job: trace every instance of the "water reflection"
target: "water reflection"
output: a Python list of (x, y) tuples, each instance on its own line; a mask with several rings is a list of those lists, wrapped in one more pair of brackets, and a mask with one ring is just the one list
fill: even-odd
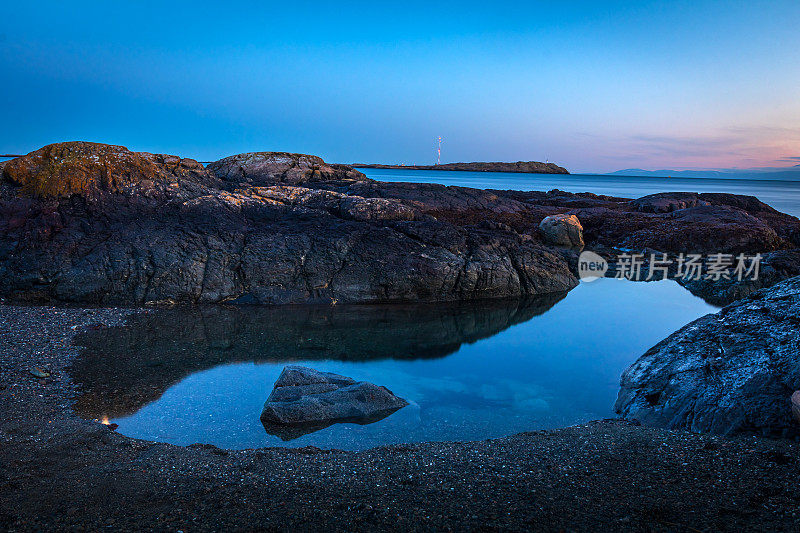
[[(76, 341), (85, 348), (70, 370), (81, 391), (75, 407), (82, 416), (99, 419), (106, 415), (125, 435), (182, 445), (203, 442), (230, 449), (280, 445), (362, 449), (384, 444), (436, 440), (472, 440), (498, 437), (522, 431), (565, 426), (611, 416), (622, 371), (650, 347), (690, 321), (716, 309), (671, 281), (640, 283), (603, 279), (577, 287), (569, 293), (524, 301), (459, 305), (295, 307), (291, 308), (213, 308), (160, 310), (132, 317), (127, 326), (84, 332)], [(293, 362), (385, 386), (411, 404), (372, 424), (339, 423), (307, 434), (269, 435), (260, 422), (260, 412), (285, 364)]]
[(77, 336), (75, 343), (85, 349), (69, 370), (81, 393), (74, 408), (86, 418), (115, 418), (132, 414), (159, 397), (171, 386), (192, 373), (234, 362), (287, 362), (316, 360), (365, 361), (387, 359), (426, 359), (443, 357), (458, 350), (463, 343), (473, 343), (545, 312), (566, 296), (564, 292), (529, 299), (441, 305), (342, 306), (242, 307), (217, 306), (155, 310), (133, 316), (125, 326), (90, 330)]

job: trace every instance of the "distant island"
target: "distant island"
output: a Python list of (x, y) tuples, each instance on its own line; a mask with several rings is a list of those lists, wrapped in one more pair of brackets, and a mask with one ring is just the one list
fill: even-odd
[(457, 171), (490, 172), (530, 173), (553, 174), (570, 174), (566, 169), (553, 163), (545, 163), (533, 161), (520, 161), (516, 162), (480, 162), (458, 163), (450, 163), (435, 165), (398, 165), (376, 164), (352, 164), (351, 166), (357, 168), (392, 169)]

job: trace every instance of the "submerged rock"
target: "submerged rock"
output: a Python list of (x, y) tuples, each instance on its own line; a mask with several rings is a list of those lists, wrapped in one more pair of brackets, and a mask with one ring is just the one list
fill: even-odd
[(797, 331), (800, 320), (800, 276), (757, 292), (724, 308), (720, 312), (703, 317), (686, 326), (651, 349), (623, 373), (615, 411), (624, 417), (635, 419), (652, 426), (724, 434), (753, 434), (791, 437), (800, 434), (800, 426), (792, 417), (792, 402), (797, 406), (798, 394), (790, 402), (793, 392), (800, 389), (800, 336)]
[(544, 218), (539, 226), (539, 231), (547, 242), (561, 246), (581, 247), (584, 245), (583, 236), (583, 227), (576, 215), (556, 214)]
[(328, 372), (321, 372), (307, 367), (297, 366), (287, 366), (283, 370), (263, 408), (260, 419), (264, 425), (296, 426), (301, 425), (323, 425), (343, 421), (373, 422), (407, 405), (407, 401), (394, 395), (388, 388), (363, 381), (357, 382), (351, 378)]

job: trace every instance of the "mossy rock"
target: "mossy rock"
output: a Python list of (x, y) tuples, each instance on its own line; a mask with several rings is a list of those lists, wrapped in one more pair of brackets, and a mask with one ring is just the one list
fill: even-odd
[(85, 142), (63, 142), (49, 145), (21, 157), (7, 162), (3, 170), (3, 176), (6, 181), (19, 187), (21, 194), (42, 198), (68, 197), (73, 195), (90, 196), (100, 191), (119, 192), (127, 186), (151, 178), (159, 173), (158, 167), (149, 159), (122, 146)]

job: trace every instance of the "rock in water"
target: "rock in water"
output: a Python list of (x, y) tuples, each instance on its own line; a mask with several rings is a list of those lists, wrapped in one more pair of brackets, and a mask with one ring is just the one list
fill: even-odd
[(800, 391), (795, 391), (792, 396), (791, 399), (792, 412), (794, 415), (796, 420), (800, 423)]
[(287, 366), (283, 370), (263, 408), (260, 420), (266, 425), (326, 425), (339, 421), (375, 421), (409, 404), (405, 400), (396, 396), (385, 387), (362, 381), (358, 382), (348, 377), (300, 366)]
[(800, 320), (800, 277), (794, 277), (770, 288), (761, 290), (716, 312), (694, 321), (652, 348), (623, 373), (615, 411), (624, 417), (636, 419), (647, 425), (721, 434), (753, 434), (791, 437), (800, 434), (800, 425), (793, 419), (790, 398), (797, 416), (800, 396), (796, 391), (800, 388), (800, 336), (797, 331)]
[(561, 246), (568, 246), (581, 247), (584, 245), (583, 236), (583, 228), (577, 216), (564, 214), (555, 214), (544, 218), (539, 226), (539, 231), (547, 242)]

